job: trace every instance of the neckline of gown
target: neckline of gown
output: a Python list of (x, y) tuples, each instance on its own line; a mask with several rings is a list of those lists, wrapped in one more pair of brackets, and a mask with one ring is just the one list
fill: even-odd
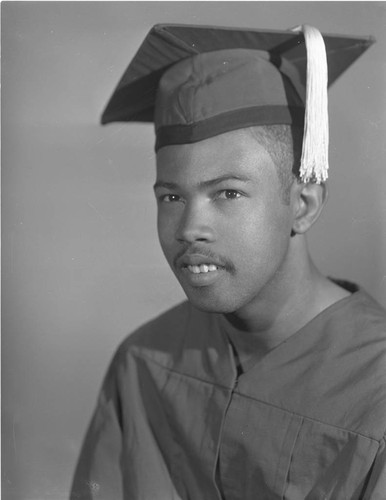
[[(237, 335), (238, 333), (245, 334), (245, 332), (238, 329), (230, 323), (224, 315), (218, 315), (218, 319), (220, 328), (225, 334), (225, 338), (230, 345), (234, 364), (238, 373), (238, 377), (242, 377), (248, 375), (254, 368), (258, 366), (274, 353), (281, 350), (287, 344), (298, 342), (305, 332), (309, 333), (314, 324), (324, 323), (327, 317), (332, 315), (338, 310), (345, 307), (347, 303), (354, 301), (363, 294), (363, 290), (355, 284), (346, 282), (353, 287), (351, 295), (344, 297), (333, 303), (321, 311), (303, 326), (287, 338), (280, 342), (260, 356), (253, 356), (242, 364), (238, 356), (236, 348), (231, 340), (231, 334)], [(339, 283), (338, 280), (332, 280)]]

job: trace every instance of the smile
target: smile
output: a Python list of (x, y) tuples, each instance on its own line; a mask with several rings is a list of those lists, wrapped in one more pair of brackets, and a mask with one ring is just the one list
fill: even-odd
[(214, 264), (203, 264), (199, 265), (187, 265), (186, 267), (190, 272), (194, 274), (205, 273), (216, 271), (218, 270), (218, 266)]

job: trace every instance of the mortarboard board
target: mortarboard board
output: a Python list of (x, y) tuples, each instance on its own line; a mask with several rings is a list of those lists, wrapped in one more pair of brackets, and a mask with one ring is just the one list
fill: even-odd
[[(151, 29), (117, 86), (102, 115), (102, 123), (121, 121), (155, 122), (157, 137), (156, 149), (165, 145), (198, 141), (229, 130), (254, 125), (281, 123), (303, 125), (310, 56), (308, 52), (306, 32), (290, 31), (255, 30), (200, 26), (159, 24)], [(353, 37), (337, 35), (323, 35), (328, 67), (328, 81), (330, 86), (374, 41), (373, 37)], [(311, 34), (318, 30), (310, 28)]]

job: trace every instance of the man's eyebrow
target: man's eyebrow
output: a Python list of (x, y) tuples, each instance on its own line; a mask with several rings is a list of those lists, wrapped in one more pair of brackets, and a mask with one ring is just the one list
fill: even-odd
[[(251, 180), (249, 177), (241, 175), (230, 174), (226, 174), (209, 180), (199, 182), (198, 185), (200, 188), (213, 186), (230, 180), (234, 180), (244, 182), (250, 182)], [(154, 190), (161, 187), (169, 189), (174, 189), (178, 188), (178, 184), (171, 182), (158, 181), (153, 185)]]
[(225, 174), (225, 175), (212, 179), (205, 181), (199, 182), (199, 187), (208, 187), (216, 185), (230, 180), (234, 180), (244, 182), (250, 182), (251, 180), (249, 177), (241, 175), (231, 174)]
[(154, 184), (153, 189), (155, 190), (158, 188), (175, 189), (179, 186), (175, 183), (172, 182), (158, 181)]

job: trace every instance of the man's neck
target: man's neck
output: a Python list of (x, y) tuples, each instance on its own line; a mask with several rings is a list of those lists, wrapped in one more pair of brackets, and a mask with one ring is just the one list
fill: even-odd
[(287, 339), (302, 328), (325, 309), (334, 303), (350, 295), (347, 291), (337, 285), (322, 275), (313, 264), (306, 251), (301, 257), (301, 266), (294, 266), (294, 272), (288, 274), (276, 283), (272, 284), (269, 293), (255, 301), (236, 313), (227, 314), (226, 317), (233, 327), (232, 332), (232, 341), (241, 359), (257, 353), (263, 355)]

